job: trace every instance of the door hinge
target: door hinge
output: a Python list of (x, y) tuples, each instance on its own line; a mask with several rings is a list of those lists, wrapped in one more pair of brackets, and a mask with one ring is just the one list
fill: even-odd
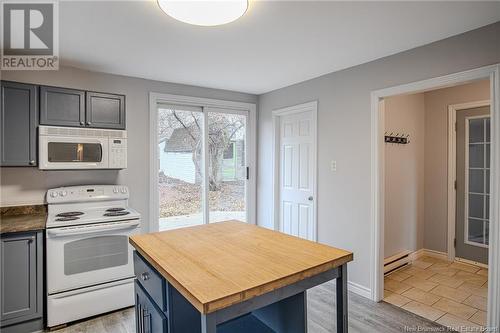
[(454, 238), (454, 243), (453, 241), (454, 244), (454, 248), (456, 248), (456, 238)]
[(250, 171), (249, 173), (249, 167), (246, 167), (246, 180), (249, 180), (249, 175)]

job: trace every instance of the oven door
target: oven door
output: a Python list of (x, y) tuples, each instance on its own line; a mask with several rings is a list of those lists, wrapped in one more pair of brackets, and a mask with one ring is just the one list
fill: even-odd
[(48, 293), (52, 294), (121, 279), (133, 277), (133, 265), (132, 248), (129, 243), (128, 237), (139, 232), (140, 220), (129, 220), (125, 221), (78, 226), (47, 229), (46, 233), (47, 259), (47, 285)]
[(105, 169), (109, 167), (108, 162), (108, 138), (68, 137), (55, 137), (39, 135), (39, 169)]

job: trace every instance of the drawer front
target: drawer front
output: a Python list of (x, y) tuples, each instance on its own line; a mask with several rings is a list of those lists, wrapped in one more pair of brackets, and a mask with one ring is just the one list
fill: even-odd
[(166, 290), (167, 286), (166, 280), (155, 270), (146, 262), (143, 259), (135, 250), (134, 252), (134, 272), (137, 280), (149, 295), (156, 303), (159, 308), (165, 312), (166, 312), (168, 308), (167, 303), (167, 294)]
[(136, 279), (135, 284), (135, 298), (136, 326), (136, 333), (155, 333), (159, 332), (168, 333), (168, 320), (164, 313), (153, 304), (144, 291), (141, 286)]

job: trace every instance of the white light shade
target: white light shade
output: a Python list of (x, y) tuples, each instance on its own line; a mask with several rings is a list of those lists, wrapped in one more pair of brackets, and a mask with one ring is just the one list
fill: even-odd
[(248, 7), (248, 0), (221, 0), (217, 1), (211, 0), (158, 0), (159, 7), (168, 15), (180, 21), (194, 25), (207, 26), (213, 26), (225, 24), (234, 21), (243, 15), (246, 11)]

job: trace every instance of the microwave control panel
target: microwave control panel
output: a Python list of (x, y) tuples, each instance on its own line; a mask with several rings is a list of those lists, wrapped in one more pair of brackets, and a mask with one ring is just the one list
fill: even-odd
[(114, 169), (122, 169), (127, 168), (127, 139), (109, 138), (109, 168)]

